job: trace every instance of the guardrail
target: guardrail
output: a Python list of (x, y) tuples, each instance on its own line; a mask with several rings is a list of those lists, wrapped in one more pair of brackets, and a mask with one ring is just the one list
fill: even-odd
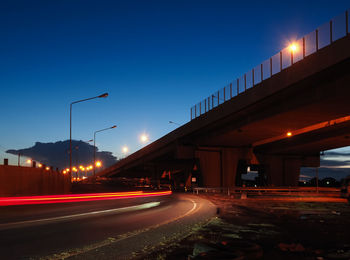
[(340, 188), (316, 187), (229, 187), (231, 188), (223, 187), (197, 187), (193, 189), (193, 194), (199, 194), (199, 192), (212, 193), (221, 193), (229, 195), (227, 196), (234, 195), (239, 195), (246, 198), (248, 195), (253, 196), (260, 196), (265, 195), (269, 196), (273, 195), (280, 196), (286, 195), (290, 196), (292, 195), (319, 194), (328, 194), (328, 196), (340, 197)]
[(190, 112), (192, 120), (206, 113), (214, 108), (235, 97), (269, 78), (308, 56), (331, 44), (335, 41), (348, 35), (350, 26), (349, 19), (349, 14), (350, 8), (348, 10), (322, 25), (312, 32), (306, 35), (300, 39), (290, 43), (290, 45), (240, 77), (233, 81), (223, 88), (217, 91), (191, 108)]

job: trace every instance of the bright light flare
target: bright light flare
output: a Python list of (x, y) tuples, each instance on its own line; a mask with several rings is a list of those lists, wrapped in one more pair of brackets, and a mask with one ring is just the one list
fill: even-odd
[(39, 168), (42, 168), (43, 166), (40, 162), (38, 165)]
[(27, 164), (31, 164), (32, 162), (31, 158), (30, 160), (29, 158), (26, 162)]
[(122, 152), (125, 154), (129, 152), (129, 148), (127, 146), (123, 146), (122, 148)]
[(103, 193), (77, 194), (59, 195), (37, 196), (13, 197), (4, 197), (0, 198), (0, 206), (20, 205), (39, 204), (66, 203), (71, 202), (91, 201), (104, 200), (125, 199), (129, 198), (150, 197), (162, 196), (171, 195), (172, 191), (149, 192), (137, 191), (130, 192), (125, 192)]
[(51, 168), (47, 166), (45, 169), (47, 171), (51, 170), (49, 169)]
[(146, 143), (149, 139), (148, 135), (144, 134), (143, 133), (140, 137), (141, 142), (145, 143), (145, 141)]
[(286, 133), (286, 135), (287, 137), (291, 137), (292, 135), (292, 131), (291, 133), (290, 131)]
[(98, 161), (95, 163), (96, 167), (101, 167), (102, 166), (102, 162), (100, 161)]
[(292, 52), (296, 52), (298, 49), (298, 45), (295, 43), (291, 43), (289, 46), (289, 50)]

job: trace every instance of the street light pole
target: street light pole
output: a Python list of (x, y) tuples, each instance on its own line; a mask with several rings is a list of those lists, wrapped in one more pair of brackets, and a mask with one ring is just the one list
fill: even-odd
[(96, 133), (107, 130), (112, 129), (117, 127), (115, 124), (114, 126), (99, 130), (95, 131), (94, 134), (94, 152), (93, 167), (93, 176), (95, 179), (95, 175), (96, 161), (96, 144), (95, 146), (96, 140)]
[(70, 105), (70, 165), (69, 170), (70, 176), (72, 173), (72, 106), (73, 104), (89, 100), (97, 98), (103, 98), (108, 96), (108, 93), (105, 93), (98, 96), (93, 97), (80, 100), (72, 102)]

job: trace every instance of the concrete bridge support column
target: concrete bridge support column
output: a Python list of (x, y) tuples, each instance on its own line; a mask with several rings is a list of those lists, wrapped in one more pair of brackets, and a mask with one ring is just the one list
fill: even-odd
[(270, 156), (265, 159), (264, 163), (267, 177), (268, 185), (277, 186), (298, 186), (299, 173), (301, 165), (301, 161), (296, 158), (287, 158), (279, 156)]
[(217, 148), (213, 149), (209, 148), (207, 149), (200, 149), (196, 151), (196, 156), (199, 160), (201, 173), (203, 178), (203, 186), (208, 187), (232, 187), (237, 185), (236, 180), (238, 165), (239, 160), (249, 160), (246, 149), (232, 148)]
[(213, 150), (209, 149), (205, 150), (204, 149), (196, 151), (196, 156), (199, 160), (201, 173), (202, 174), (203, 182), (203, 186), (208, 187), (221, 187), (222, 185), (222, 180), (221, 155), (221, 151), (219, 150)]
[(297, 186), (299, 181), (300, 171), (300, 167), (315, 167), (319, 166), (319, 156), (292, 156), (284, 155), (286, 156), (278, 155), (258, 155), (259, 163), (263, 165), (267, 176), (268, 185), (273, 186)]
[(229, 148), (225, 148), (223, 149), (222, 150), (221, 157), (223, 176), (223, 187), (231, 187), (236, 186), (236, 180), (237, 170), (239, 158), (239, 151), (236, 149)]

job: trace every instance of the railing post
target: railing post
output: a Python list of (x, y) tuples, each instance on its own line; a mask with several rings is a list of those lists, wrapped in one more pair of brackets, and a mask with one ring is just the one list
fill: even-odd
[(253, 67), (252, 72), (252, 87), (256, 86), (255, 85), (255, 78), (253, 77), (255, 77), (254, 73), (255, 75), (254, 71), (255, 71)]
[(272, 58), (270, 58), (270, 77), (272, 77)]
[(345, 13), (346, 27), (346, 35), (350, 34), (349, 33), (349, 29), (348, 26), (349, 22), (348, 15), (348, 11), (347, 9)]
[(282, 61), (283, 63), (282, 56), (282, 51), (280, 51), (280, 73), (282, 70)]
[(318, 46), (319, 48), (318, 44), (319, 46), (318, 41), (318, 29), (316, 29), (316, 51), (318, 51)]
[(263, 80), (263, 64), (261, 64), (261, 83)]
[(191, 108), (190, 111), (191, 117), (191, 121), (193, 119), (192, 116), (192, 109), (194, 108)]
[(293, 65), (293, 50), (291, 50), (291, 65)]
[(303, 60), (305, 57), (306, 48), (305, 43), (305, 37), (303, 37)]
[(230, 99), (232, 99), (232, 81), (230, 84)]
[(239, 78), (237, 78), (237, 96), (239, 93)]
[(199, 115), (203, 114), (202, 113), (201, 104), (203, 102), (200, 102), (199, 105), (199, 111), (200, 109), (199, 113), (200, 111)]
[(195, 119), (197, 116), (197, 106), (195, 104)]
[(332, 25), (333, 23), (331, 19), (330, 22), (330, 44), (334, 43), (333, 42), (333, 36), (332, 33), (333, 35), (333, 30)]
[(226, 100), (226, 90), (225, 92), (226, 87), (225, 86), (223, 90), (224, 94), (224, 103)]
[(218, 106), (220, 103), (220, 91), (217, 92), (217, 96)]
[(207, 111), (207, 99), (205, 99), (205, 114)]
[(246, 74), (244, 74), (244, 88), (246, 92)]

